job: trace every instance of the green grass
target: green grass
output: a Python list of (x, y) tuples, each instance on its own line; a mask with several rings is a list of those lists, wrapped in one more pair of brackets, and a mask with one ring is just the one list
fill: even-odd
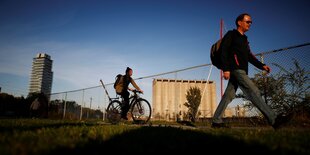
[(310, 154), (310, 129), (304, 128), (285, 128), (275, 131), (271, 128), (265, 127), (261, 127), (249, 128), (249, 127), (226, 129), (214, 129), (204, 126), (186, 128), (175, 123), (163, 122), (151, 122), (154, 124), (147, 126), (134, 125), (127, 122), (117, 125), (111, 125), (98, 121), (73, 121), (34, 119), (0, 119), (0, 151), (1, 155), (25, 155), (48, 154), (103, 154), (109, 152), (123, 153), (127, 152), (136, 153), (142, 152), (157, 153), (165, 153), (169, 152), (173, 153), (196, 152), (200, 152), (208, 154), (212, 152), (222, 153), (255, 154), (271, 153), (276, 154)]

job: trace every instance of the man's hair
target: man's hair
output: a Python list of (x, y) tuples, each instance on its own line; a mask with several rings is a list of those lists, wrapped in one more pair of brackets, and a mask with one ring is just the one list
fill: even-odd
[(131, 68), (127, 67), (125, 72), (126, 76), (128, 74), (130, 70), (133, 70)]
[(235, 22), (237, 29), (239, 27), (238, 22), (238, 21), (242, 21), (244, 18), (244, 16), (251, 16), (247, 13), (242, 13), (244, 14), (240, 14), (236, 19)]

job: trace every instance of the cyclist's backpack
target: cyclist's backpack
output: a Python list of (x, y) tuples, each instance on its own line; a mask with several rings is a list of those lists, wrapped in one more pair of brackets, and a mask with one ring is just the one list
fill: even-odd
[(114, 89), (116, 89), (116, 86), (119, 85), (120, 81), (120, 80), (122, 76), (123, 75), (119, 74), (115, 77)]
[(218, 69), (222, 69), (221, 56), (221, 51), (223, 50), (220, 50), (220, 46), (221, 46), (222, 39), (219, 39), (218, 41), (211, 46), (210, 52), (210, 56), (212, 65), (216, 66)]

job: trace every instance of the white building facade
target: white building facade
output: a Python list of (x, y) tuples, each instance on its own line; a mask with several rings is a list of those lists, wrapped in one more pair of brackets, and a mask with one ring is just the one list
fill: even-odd
[(152, 112), (152, 116), (153, 120), (175, 120), (184, 118), (186, 113), (188, 112), (188, 108), (183, 104), (188, 101), (186, 99), (186, 94), (190, 87), (198, 87), (201, 92), (201, 101), (200, 105), (198, 109), (198, 118), (208, 118), (212, 117), (217, 107), (216, 92), (216, 86), (215, 82), (211, 81), (199, 80), (188, 80), (166, 79), (153, 79), (152, 105), (153, 107)]
[(45, 95), (49, 95), (51, 94), (53, 78), (52, 65), (53, 61), (52, 61), (50, 56), (44, 53), (38, 53), (34, 59), (33, 57), (32, 69), (31, 73), (29, 89), (29, 93), (44, 93)]

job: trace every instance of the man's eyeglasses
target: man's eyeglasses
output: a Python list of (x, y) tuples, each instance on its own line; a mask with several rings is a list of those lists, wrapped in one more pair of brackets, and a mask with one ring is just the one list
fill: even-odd
[(252, 21), (243, 21), (246, 22), (248, 24), (252, 24)]

